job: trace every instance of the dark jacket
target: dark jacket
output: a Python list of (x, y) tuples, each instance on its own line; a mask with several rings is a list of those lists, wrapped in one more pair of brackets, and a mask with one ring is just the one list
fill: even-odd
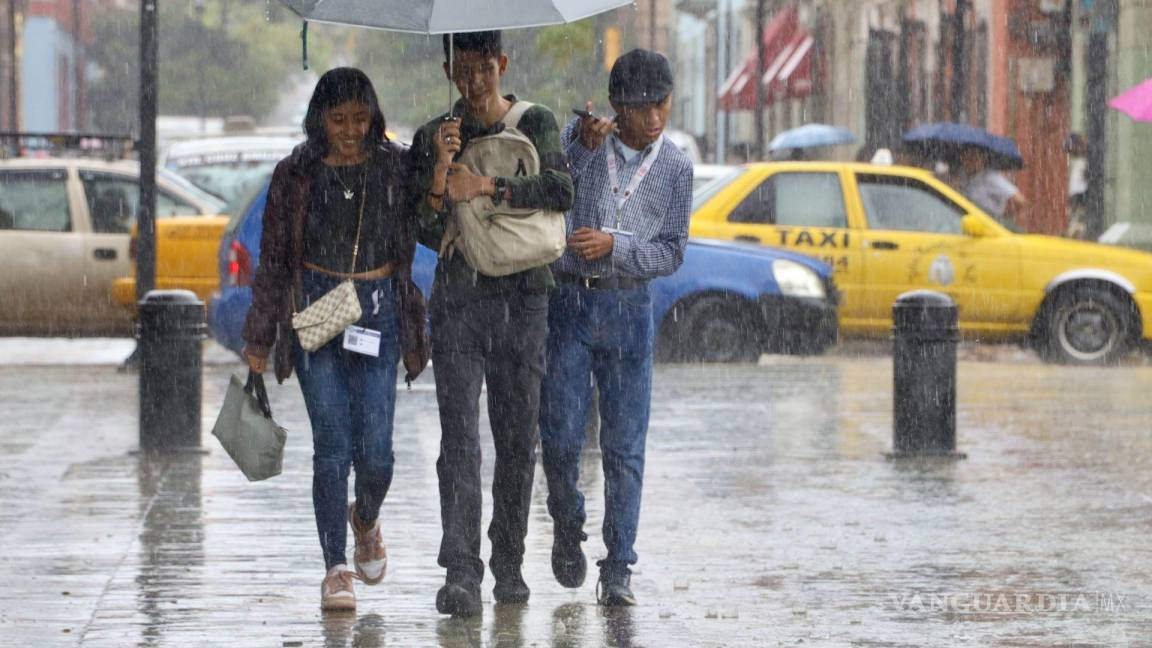
[[(321, 160), (305, 144), (297, 147), (292, 154), (278, 163), (273, 175), (264, 212), (259, 264), (253, 286), (253, 302), (247, 316), (243, 332), (247, 353), (266, 358), (275, 346), (275, 375), (281, 384), (292, 372), (291, 350), (296, 337), (292, 326), (293, 302), (302, 303), (303, 238), (313, 182), (320, 169)], [(383, 175), (378, 185), (386, 187), (402, 198), (388, 206), (387, 201), (371, 201), (380, 209), (392, 209), (387, 219), (394, 224), (392, 249), (398, 251), (394, 272), (401, 353), (409, 381), (420, 374), (429, 361), (430, 349), (426, 326), (426, 309), (423, 295), (412, 280), (411, 269), (416, 243), (413, 212), (414, 200), (405, 148), (393, 142), (384, 142), (372, 152), (373, 162), (370, 168)]]
[[(506, 178), (509, 185), (509, 206), (539, 208), (563, 212), (571, 208), (574, 192), (567, 159), (560, 144), (560, 132), (554, 115), (546, 106), (535, 104), (524, 113), (517, 128), (532, 142), (540, 158), (540, 171), (538, 175)], [(463, 255), (457, 254), (438, 262), (434, 292), (441, 289), (457, 298), (478, 294), (488, 295), (518, 290), (529, 292), (546, 292), (554, 285), (551, 273), (546, 265), (499, 277), (490, 277), (477, 273), (464, 259)], [(409, 153), (415, 185), (420, 197), (416, 206), (418, 240), (431, 249), (439, 252), (446, 225), (448, 212), (435, 212), (423, 198), (431, 187), (436, 158), (433, 139), (448, 113), (425, 124), (415, 133)], [(492, 134), (503, 129), (503, 124), (487, 128), (467, 111), (465, 101), (457, 100), (452, 114), (461, 117), (461, 141), (464, 148), (474, 138)], [(504, 97), (514, 103), (518, 100), (513, 94)]]

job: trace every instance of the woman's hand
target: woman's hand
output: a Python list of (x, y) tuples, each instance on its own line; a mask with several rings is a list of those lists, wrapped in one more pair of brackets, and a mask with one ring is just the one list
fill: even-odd
[(433, 143), (437, 156), (437, 166), (447, 166), (453, 163), (456, 154), (461, 150), (460, 119), (452, 119), (441, 123), (438, 129)]
[(267, 357), (260, 357), (253, 354), (247, 346), (245, 346), (241, 353), (247, 362), (251, 371), (258, 374), (263, 374), (267, 367)]

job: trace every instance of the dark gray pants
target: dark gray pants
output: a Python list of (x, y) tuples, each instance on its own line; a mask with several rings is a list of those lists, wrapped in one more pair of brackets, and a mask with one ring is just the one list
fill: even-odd
[(492, 490), (493, 515), (488, 534), (492, 544), (491, 569), (498, 578), (503, 571), (521, 564), (534, 474), (540, 386), (544, 371), (544, 352), (547, 329), (548, 294), (517, 292), (455, 300), (434, 292), (431, 303), (433, 363), (442, 432), (438, 470), (443, 535), (437, 563), (448, 570), (449, 581), (482, 580), (485, 566), (480, 558), (481, 494), (481, 453), (478, 424), (481, 387), (486, 380), (489, 417), (495, 446), (495, 466)]

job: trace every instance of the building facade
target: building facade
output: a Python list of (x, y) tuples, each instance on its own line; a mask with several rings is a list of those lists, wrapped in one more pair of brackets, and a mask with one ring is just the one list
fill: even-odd
[(23, 8), (19, 0), (0, 0), (0, 130), (15, 131), (20, 129), (20, 82), (19, 78), (20, 42), (23, 20)]
[[(771, 60), (779, 51), (779, 43), (770, 42), (773, 24), (784, 12), (795, 11), (797, 26), (813, 39), (805, 87), (785, 86), (765, 94), (765, 138), (800, 123), (819, 121), (847, 127), (859, 136), (860, 147), (842, 147), (834, 153), (839, 158), (866, 157), (877, 147), (898, 147), (902, 133), (918, 124), (941, 121), (969, 123), (1016, 140), (1026, 165), (1012, 177), (1032, 206), (1021, 225), (1028, 231), (1063, 235), (1068, 225), (1068, 162), (1063, 145), (1070, 132), (1101, 133), (1091, 139), (1101, 205), (1091, 235), (1117, 220), (1152, 221), (1152, 184), (1144, 180), (1152, 171), (1152, 124), (1140, 124), (1103, 107), (1108, 98), (1152, 76), (1152, 50), (1144, 40), (1152, 27), (1152, 0), (765, 0), (770, 9), (765, 28), (764, 59)], [(733, 101), (729, 94), (741, 81), (740, 70), (755, 41), (755, 0), (679, 0), (677, 68), (682, 84), (692, 88), (692, 96), (678, 100), (675, 113), (683, 126), (708, 143), (712, 161), (733, 161), (732, 149), (755, 139), (753, 107)]]
[(22, 122), (23, 129), (32, 132), (83, 131), (88, 124), (85, 96), (87, 82), (83, 44), (88, 38), (88, 17), (84, 0), (28, 0), (23, 23), (21, 62)]

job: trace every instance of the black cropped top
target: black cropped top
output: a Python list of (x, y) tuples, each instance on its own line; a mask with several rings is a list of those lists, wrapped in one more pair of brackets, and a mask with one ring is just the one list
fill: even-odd
[[(374, 164), (371, 158), (363, 163), (346, 166), (331, 166), (322, 163), (318, 165), (319, 175), (315, 180), (304, 231), (304, 261), (328, 270), (341, 273), (370, 271), (398, 258), (393, 248), (395, 223), (389, 215), (393, 210), (385, 208), (404, 197), (392, 195), (392, 191), (384, 187), (381, 170), (369, 168)], [(363, 221), (360, 229), (359, 250), (354, 270), (351, 265), (362, 199), (364, 203)]]

